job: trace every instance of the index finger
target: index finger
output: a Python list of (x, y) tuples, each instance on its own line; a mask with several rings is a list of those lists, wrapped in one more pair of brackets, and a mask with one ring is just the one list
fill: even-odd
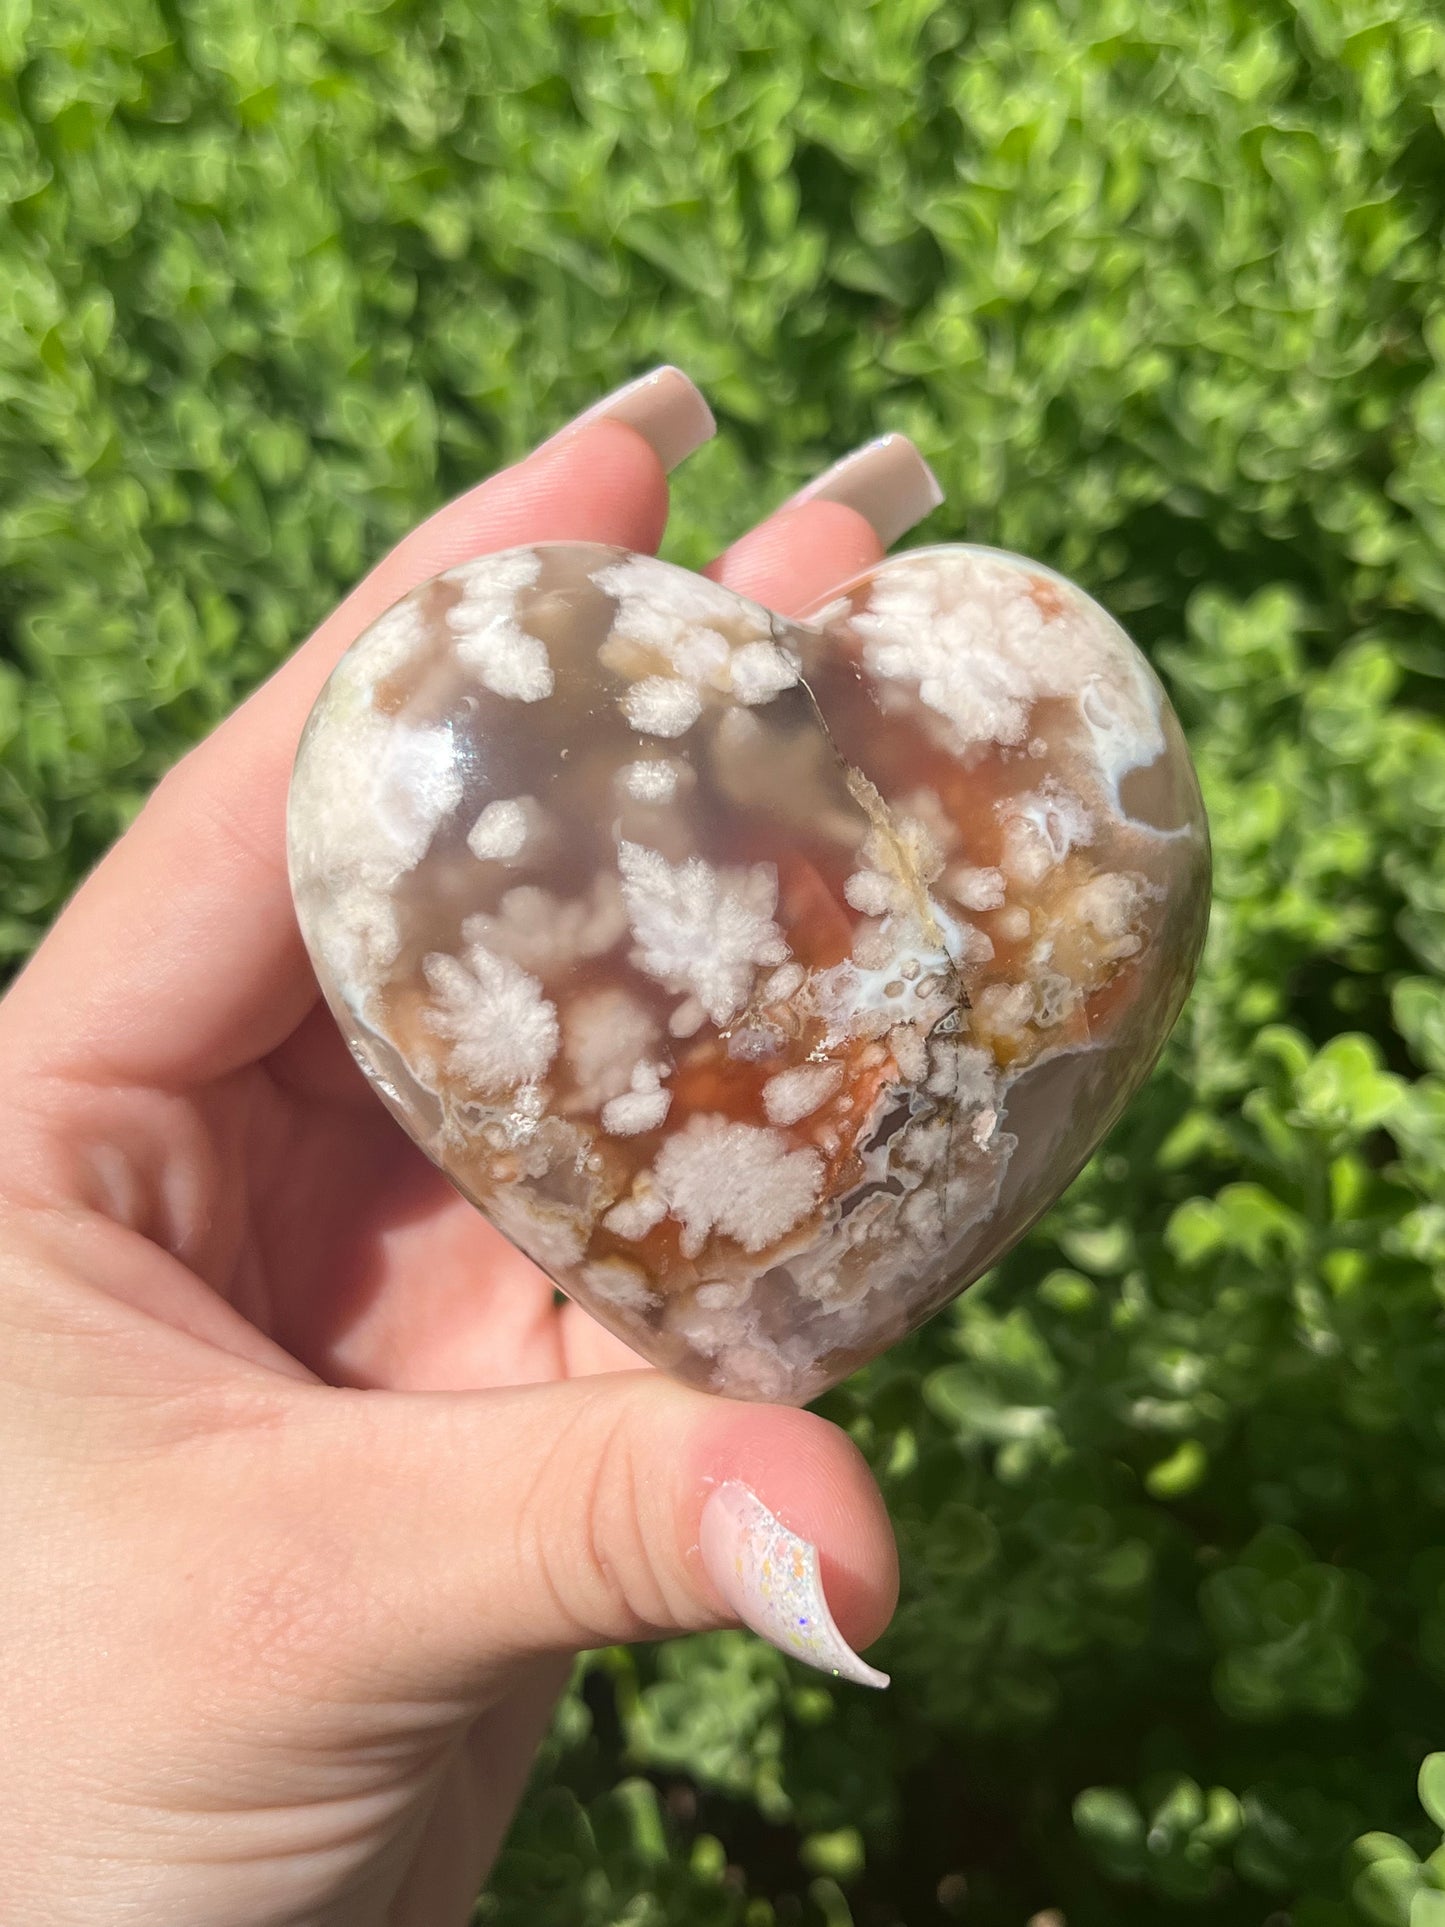
[[(577, 539), (655, 550), (667, 518), (666, 471), (714, 430), (702, 396), (679, 370), (663, 368), (619, 391), (528, 458), (449, 504), (405, 538), (277, 672), (163, 780), (134, 825), (82, 887), (5, 1002), (2, 1018), (10, 1064), (134, 1083), (173, 1084), (212, 1079), (269, 1052), (293, 1032), (318, 992), (292, 908), (286, 863), (285, 806), (291, 768), (303, 722), (339, 655), (375, 618), (418, 584), (466, 559), (524, 543)], [(56, 1031), (56, 1008), (67, 1014), (63, 1035)]]

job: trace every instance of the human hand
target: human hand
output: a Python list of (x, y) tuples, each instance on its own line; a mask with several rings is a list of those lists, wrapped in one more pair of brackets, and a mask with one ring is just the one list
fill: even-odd
[[(778, 1637), (781, 1607), (742, 1587), (770, 1511), (801, 1576), (813, 1663), (868, 1676), (842, 1641), (874, 1638), (891, 1613), (897, 1578), (888, 1520), (862, 1460), (843, 1434), (807, 1412), (723, 1403), (661, 1379), (579, 1311), (450, 1188), (375, 1100), (321, 1002), (292, 914), (285, 864), (284, 797), (300, 727), (335, 658), (368, 623), (421, 580), (490, 549), (563, 538), (654, 549), (666, 521), (666, 469), (712, 430), (704, 403), (682, 376), (664, 370), (605, 402), (528, 459), (446, 507), (399, 545), (281, 670), (162, 782), (134, 826), (81, 889), (0, 1009), (9, 1116), (0, 1152), (0, 1513), (7, 1525), (0, 1622), (7, 1658), (0, 1690), (0, 1854), (15, 1922), (204, 1927), (463, 1922), (508, 1820), (573, 1651), (742, 1620)], [(710, 573), (786, 614), (867, 566), (938, 498), (912, 446), (894, 436), (863, 451), (733, 546)], [(837, 1629), (809, 1575), (814, 1546)]]

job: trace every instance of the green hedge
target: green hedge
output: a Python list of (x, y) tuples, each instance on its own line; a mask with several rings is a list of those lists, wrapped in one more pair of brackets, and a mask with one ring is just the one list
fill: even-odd
[[(17, 959), (170, 759), (221, 715), (410, 521), (631, 372), (669, 357), (706, 384), (724, 432), (680, 477), (669, 554), (693, 562), (827, 457), (888, 426), (917, 436), (949, 491), (926, 536), (982, 538), (1036, 554), (1086, 582), (1150, 647), (1190, 728), (1216, 829), (1218, 902), (1202, 983), (1156, 1079), (1071, 1194), (990, 1281), (827, 1401), (874, 1459), (902, 1539), (906, 1593), (879, 1660), (896, 1675), (886, 1699), (826, 1685), (738, 1635), (593, 1660), (580, 1676), (480, 1919), (504, 1927), (765, 1927), (765, 1923), (1083, 1927), (1440, 1927), (1445, 1893), (1414, 1783), (1445, 1722), (1445, 20), (1429, 0), (499, 0), (0, 0), (0, 623), (0, 943)], [(1445, 1822), (1444, 1770), (1428, 1765), (1425, 1813)]]

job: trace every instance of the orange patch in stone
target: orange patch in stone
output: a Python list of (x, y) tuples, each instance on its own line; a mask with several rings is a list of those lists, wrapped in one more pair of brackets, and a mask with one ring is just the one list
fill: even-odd
[(794, 957), (814, 969), (829, 969), (850, 956), (853, 937), (853, 921), (841, 907), (817, 866), (798, 853), (784, 853), (778, 864), (779, 878), (780, 920)]
[(1029, 576), (1027, 592), (1046, 621), (1056, 620), (1066, 612), (1068, 605), (1067, 600), (1057, 583), (1044, 576)]

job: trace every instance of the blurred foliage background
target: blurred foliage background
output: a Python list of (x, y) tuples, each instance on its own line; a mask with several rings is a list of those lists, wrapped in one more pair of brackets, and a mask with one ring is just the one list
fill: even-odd
[(478, 1920), (500, 1927), (916, 1927), (956, 1919), (975, 1927), (1442, 1927), (1445, 1765), (1425, 1758), (1445, 1728), (1445, 25), (1432, 0), (642, 0), (0, 0), (0, 946), (16, 961), (164, 767), (233, 704), (410, 522), (631, 373), (672, 358), (709, 390), (723, 434), (680, 475), (668, 554), (695, 563), (822, 462), (885, 427), (915, 435), (949, 490), (920, 539), (977, 538), (1028, 551), (1084, 581), (1150, 648), (1190, 729), (1215, 825), (1219, 891), (1204, 977), (1159, 1073), (1089, 1172), (994, 1277), (827, 1402), (875, 1462), (902, 1539), (906, 1594), (878, 1659), (896, 1678), (886, 1698), (830, 1686), (739, 1635), (585, 1664)]

